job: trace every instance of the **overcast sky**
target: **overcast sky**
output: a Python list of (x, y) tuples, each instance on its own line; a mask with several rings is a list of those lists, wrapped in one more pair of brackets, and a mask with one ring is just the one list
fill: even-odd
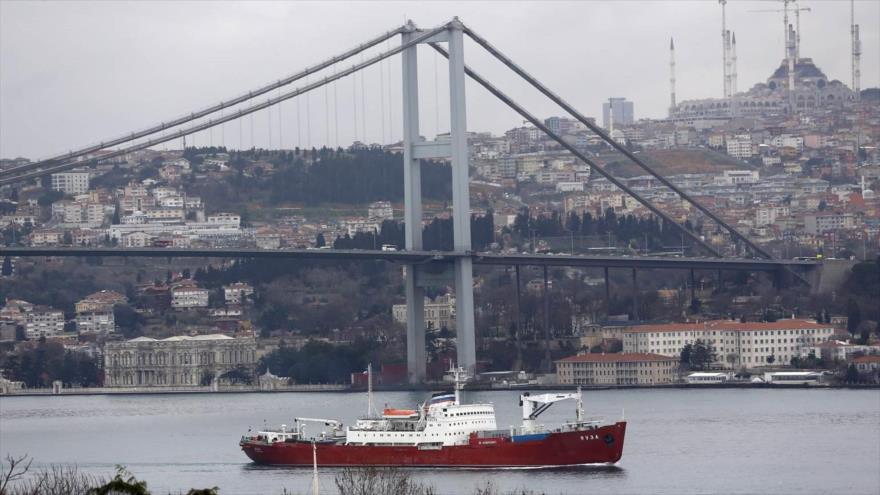
[[(665, 117), (669, 103), (669, 37), (675, 37), (678, 100), (720, 96), (722, 89), (720, 24), (722, 11), (716, 0), (687, 1), (475, 2), (180, 2), (0, 2), (0, 157), (42, 157), (136, 130), (241, 94), (343, 51), (411, 18), (421, 27), (434, 26), (455, 15), (587, 115), (600, 116), (602, 102), (615, 95), (634, 100), (636, 117)], [(195, 136), (196, 145), (269, 146), (348, 144), (355, 138), (371, 142), (401, 138), (399, 56), (383, 66), (370, 68), (360, 80), (345, 79), (329, 90), (317, 89), (308, 100), (288, 100), (281, 108)], [(740, 91), (768, 78), (784, 56), (782, 14), (748, 12), (752, 10), (782, 8), (779, 1), (730, 0), (727, 8), (729, 29), (736, 31)], [(850, 84), (849, 1), (800, 1), (813, 11), (802, 15), (801, 57), (811, 57), (829, 78)], [(445, 66), (426, 46), (420, 49), (421, 129), (425, 136), (448, 130), (448, 89)], [(472, 43), (465, 46), (468, 63), (541, 117), (560, 113)], [(856, 1), (857, 22), (862, 26), (862, 88), (880, 86), (880, 0)], [(481, 88), (468, 83), (468, 129), (501, 133), (522, 120)]]

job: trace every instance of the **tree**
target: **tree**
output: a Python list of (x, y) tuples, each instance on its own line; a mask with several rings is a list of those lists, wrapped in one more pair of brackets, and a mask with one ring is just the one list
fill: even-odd
[(323, 235), (323, 233), (318, 233), (317, 237), (316, 238), (316, 247), (321, 248), (326, 246), (326, 241)]
[(690, 358), (691, 367), (706, 370), (716, 359), (715, 351), (706, 343), (699, 339), (694, 343)]
[(772, 364), (774, 363), (776, 359), (775, 355), (772, 354), (768, 356), (766, 361), (767, 361), (768, 364)]
[(693, 348), (692, 344), (687, 343), (682, 349), (680, 353), (680, 363), (682, 367), (690, 368), (690, 365), (692, 356)]
[(859, 345), (868, 345), (870, 340), (870, 335), (874, 325), (868, 321), (864, 321), (855, 329), (859, 334)]
[(10, 256), (5, 256), (2, 266), (2, 270), (0, 270), (0, 275), (7, 277), (11, 276), (13, 272), (13, 269)]
[(845, 377), (845, 382), (849, 384), (860, 383), (861, 379), (860, 375), (855, 365), (856, 364), (851, 363), (848, 367)]
[(108, 495), (115, 494), (138, 495), (150, 495), (145, 481), (139, 481), (129, 472), (123, 466), (117, 466), (117, 473), (115, 477), (107, 483), (89, 490), (86, 495)]
[(859, 326), (861, 322), (861, 311), (859, 305), (855, 299), (849, 298), (847, 305), (847, 314), (848, 318), (847, 325), (847, 329), (850, 333), (854, 334)]

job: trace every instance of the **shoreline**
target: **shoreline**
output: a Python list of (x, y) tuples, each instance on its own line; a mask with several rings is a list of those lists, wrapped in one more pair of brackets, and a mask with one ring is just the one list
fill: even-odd
[[(85, 396), (178, 395), (195, 394), (233, 394), (284, 393), (365, 393), (366, 389), (343, 385), (323, 384), (321, 385), (305, 385), (266, 390), (254, 387), (216, 390), (209, 387), (197, 387), (168, 389), (156, 388), (152, 389), (144, 388), (140, 390), (107, 388), (66, 389), (56, 392), (51, 389), (29, 389), (8, 393), (0, 393), (0, 397), (40, 397)], [(612, 390), (668, 390), (691, 389), (825, 389), (880, 390), (880, 384), (829, 384), (813, 385), (799, 384), (795, 385), (783, 384), (751, 383), (729, 384), (681, 384), (659, 385), (612, 385), (580, 386), (583, 391)], [(577, 386), (545, 384), (519, 387), (506, 387), (476, 386), (468, 387), (465, 391), (540, 391), (575, 390)], [(388, 387), (375, 387), (374, 392), (415, 392), (434, 391), (448, 387), (447, 383), (406, 386)]]

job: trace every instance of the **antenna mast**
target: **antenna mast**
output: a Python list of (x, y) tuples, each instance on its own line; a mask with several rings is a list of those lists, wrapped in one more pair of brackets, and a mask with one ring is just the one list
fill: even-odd
[(736, 43), (735, 32), (732, 33), (731, 50), (731, 64), (730, 85), (731, 97), (737, 93), (737, 66)]
[(676, 95), (675, 86), (676, 82), (675, 73), (675, 55), (674, 42), (673, 38), (670, 38), (670, 106), (669, 113), (670, 119), (673, 115), (675, 110), (676, 104)]
[(852, 55), (852, 89), (854, 93), (854, 99), (856, 102), (860, 101), (860, 65), (861, 45), (859, 37), (859, 25), (854, 22), (854, 0), (851, 0), (851, 29)]
[(722, 28), (721, 32), (722, 36), (722, 54), (723, 76), (723, 97), (728, 98), (730, 95), (730, 68), (729, 53), (730, 47), (729, 38), (729, 34), (726, 28), (726, 6), (727, 0), (718, 0), (722, 8)]

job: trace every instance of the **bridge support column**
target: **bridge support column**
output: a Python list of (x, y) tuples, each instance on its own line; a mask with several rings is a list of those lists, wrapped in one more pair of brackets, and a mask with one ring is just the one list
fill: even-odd
[(696, 297), (695, 288), (695, 271), (692, 267), (690, 270), (690, 296), (689, 307), (691, 303), (692, 304)]
[(610, 313), (611, 308), (610, 305), (610, 288), (609, 269), (606, 265), (604, 268), (603, 266), (604, 274), (605, 301), (606, 315), (606, 321)]
[(548, 269), (547, 265), (543, 265), (543, 291), (542, 291), (544, 311), (543, 312), (544, 350), (545, 352), (543, 369), (545, 373), (550, 373), (552, 369), (552, 365), (550, 347), (550, 307), (549, 288)]
[(632, 269), (632, 309), (633, 319), (638, 322), (640, 320), (638, 308), (639, 303), (638, 296), (639, 291), (637, 279), (637, 270), (634, 266)]
[[(422, 250), (422, 211), (420, 169), (420, 160), (415, 156), (414, 147), (419, 138), (418, 85), (417, 70), (417, 47), (413, 46), (402, 53), (402, 83), (404, 155), (404, 213), (406, 250)], [(424, 289), (416, 283), (416, 265), (409, 264), (406, 270), (405, 290), (407, 305), (407, 367), (409, 382), (414, 383), (424, 382), (426, 367), (425, 326), (424, 319)], [(408, 43), (414, 35), (410, 32), (403, 32), (402, 43)]]
[[(469, 185), (469, 174), (466, 113), (463, 25), (456, 18), (450, 26), (448, 37), (449, 59), (450, 102), (450, 153), (452, 173), (453, 219), (454, 249), (460, 252), (471, 252), (471, 244)], [(474, 374), (476, 365), (476, 343), (474, 315), (472, 259), (468, 258), (460, 258), (455, 261), (456, 323), (458, 364)]]
[(515, 265), (516, 301), (516, 318), (517, 340), (522, 331), (522, 327), (521, 298), (521, 282), (520, 265)]

